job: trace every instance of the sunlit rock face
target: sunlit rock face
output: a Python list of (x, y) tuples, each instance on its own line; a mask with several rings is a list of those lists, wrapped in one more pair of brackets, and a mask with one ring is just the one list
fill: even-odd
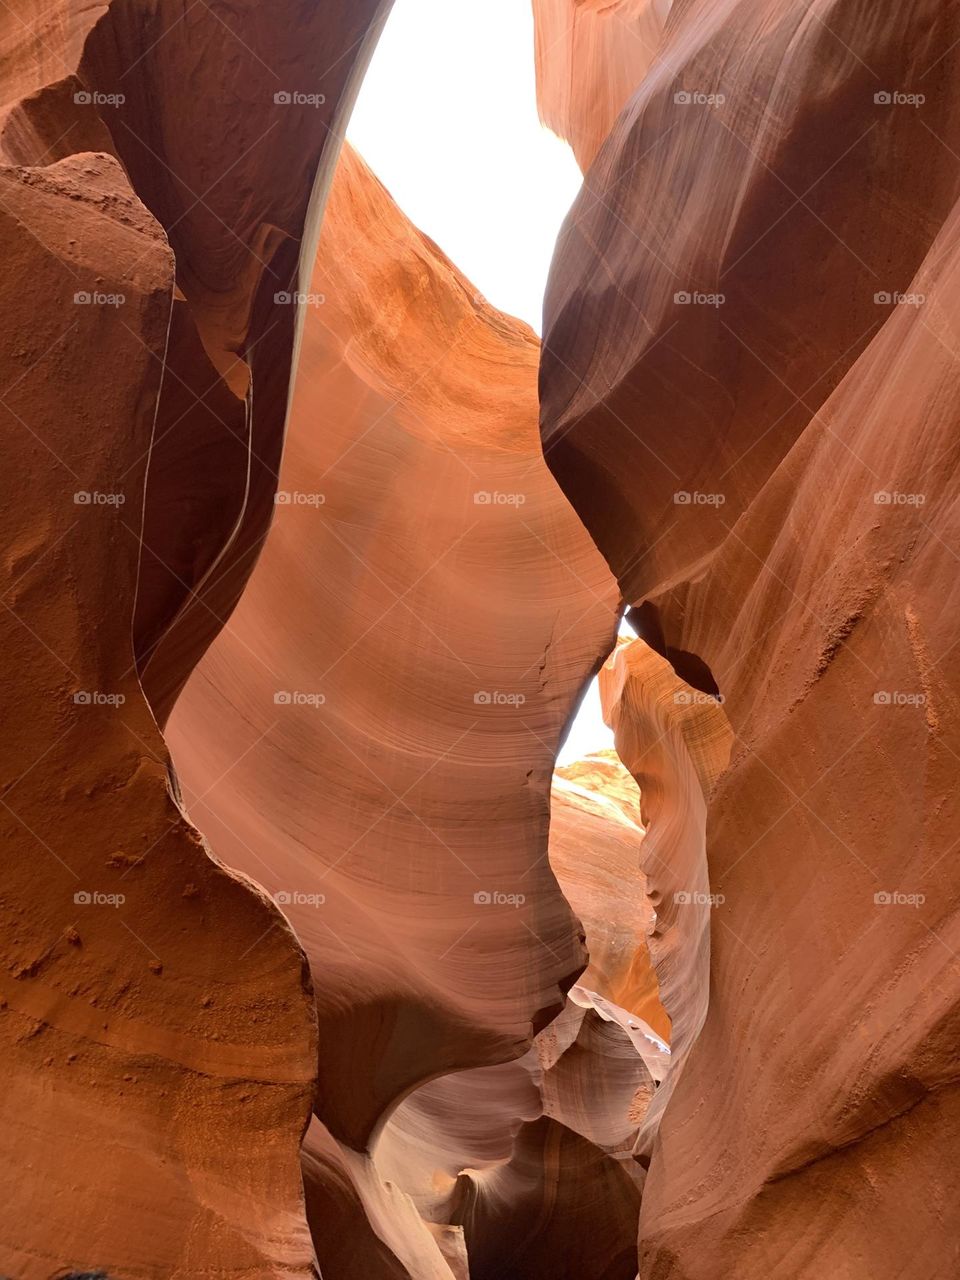
[[(3, 78), (0, 112), (0, 230), (3, 246), (0, 408), (6, 443), (3, 513), (4, 742), (1, 1027), (3, 1066), (0, 1273), (25, 1280), (103, 1272), (120, 1280), (203, 1275), (312, 1277), (316, 1272), (300, 1177), (299, 1146), (316, 1084), (316, 1018), (304, 953), (282, 915), (257, 886), (216, 860), (181, 808), (157, 719), (234, 602), (273, 504), (268, 465), (255, 477), (252, 454), (280, 456), (297, 307), (273, 303), (275, 290), (296, 287), (300, 246), (312, 242), (325, 169), (336, 158), (338, 122), (382, 6), (246, 3), (10, 3), (0, 11)], [(314, 92), (315, 71), (338, 63), (324, 78), (325, 104), (275, 101), (279, 86)], [(304, 65), (308, 44), (322, 61)]]
[[(711, 888), (706, 852), (707, 807), (715, 785), (728, 764), (732, 740), (730, 727), (719, 701), (680, 680), (669, 662), (639, 640), (620, 644), (600, 673), (600, 688), (605, 718), (614, 729), (618, 755), (639, 783), (644, 839), (639, 850), (643, 885), (648, 898), (647, 962), (655, 972), (656, 995), (670, 1019), (670, 1055), (656, 1078), (664, 1082), (642, 1117), (642, 1128), (637, 1141), (637, 1153), (648, 1158), (662, 1116), (704, 1022), (708, 1007), (710, 978)], [(647, 1053), (645, 1041), (635, 1031), (633, 1038), (641, 1052)]]
[[(669, 1028), (646, 947), (654, 922), (638, 863), (641, 831), (637, 787), (611, 751), (565, 766), (563, 773), (581, 780), (564, 790), (566, 779), (555, 778), (549, 857), (565, 895), (580, 913), (592, 963), (570, 992), (564, 1010), (537, 1035), (532, 1050), (516, 1061), (443, 1076), (416, 1089), (392, 1114), (373, 1147), (373, 1167), (394, 1196), (402, 1190), (429, 1228), (460, 1231), (473, 1276), (591, 1274), (634, 1279), (636, 1227), (643, 1173), (634, 1156), (645, 1116), (670, 1067), (670, 1050), (653, 1026)], [(564, 1216), (575, 1204), (577, 1220), (603, 1239), (599, 1244), (571, 1238)], [(628, 923), (618, 935), (609, 922), (618, 894)], [(370, 1195), (370, 1167), (355, 1173), (359, 1193)], [(393, 1214), (382, 1235), (398, 1247)], [(407, 1256), (417, 1241), (408, 1234), (402, 1243)]]
[(582, 170), (587, 171), (620, 112), (655, 59), (672, 0), (533, 0), (536, 40), (537, 98), (542, 121), (570, 144)]
[[(578, 924), (556, 881), (547, 848), (552, 763), (579, 690), (613, 644), (619, 594), (605, 564), (542, 462), (537, 431), (537, 340), (526, 327), (494, 310), (399, 210), (359, 157), (347, 148), (333, 185), (310, 291), (301, 360), (272, 533), (239, 607), (183, 693), (168, 729), (189, 812), (228, 863), (256, 877), (281, 905), (310, 956), (319, 1022), (317, 1115), (358, 1178), (354, 1154), (370, 1151), (389, 1113), (407, 1093), (438, 1075), (504, 1063), (527, 1052), (587, 963)], [(616, 831), (633, 841), (638, 831), (618, 810)]]
[[(958, 318), (953, 281), (958, 252), (957, 10), (919, 1), (884, 11), (841, 3), (690, 3), (674, 8), (656, 61), (618, 120), (587, 176), (587, 186), (560, 239), (548, 296), (541, 384), (545, 455), (646, 624), (647, 654), (689, 681), (688, 700), (656, 719), (664, 700), (623, 650), (602, 677), (621, 755), (640, 783), (644, 807), (644, 863), (658, 924), (649, 946), (673, 1032), (673, 1067), (646, 1118), (656, 1119), (640, 1216), (640, 1280), (951, 1275), (956, 1263), (958, 953), (957, 798), (956, 565), (960, 549), (955, 500)], [(691, 835), (647, 808), (655, 791), (649, 771), (699, 701), (718, 703), (735, 735), (726, 772), (669, 809), (683, 825), (700, 803), (706, 851), (697, 884), (677, 884), (677, 855), (691, 849)], [(693, 906), (710, 947), (708, 1008), (702, 951), (692, 984), (670, 969), (691, 953), (680, 932)], [(674, 796), (690, 776), (675, 758), (656, 767)], [(659, 829), (673, 843), (659, 882), (650, 861)], [(699, 989), (701, 1002), (688, 1035), (679, 1021), (685, 1000)]]
[(645, 876), (640, 872), (640, 845), (643, 833), (640, 818), (640, 795), (635, 781), (612, 750), (608, 750), (557, 769), (552, 790), (550, 860), (566, 896), (584, 926), (589, 945), (590, 964), (577, 983), (587, 1004), (592, 993), (643, 1020), (660, 1037), (669, 1041), (670, 1026), (659, 997), (657, 980), (648, 954), (648, 941), (655, 928), (655, 914), (650, 900)]

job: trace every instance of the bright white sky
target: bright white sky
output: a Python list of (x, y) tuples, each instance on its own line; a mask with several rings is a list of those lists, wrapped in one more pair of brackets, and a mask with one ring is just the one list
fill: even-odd
[[(542, 299), (556, 236), (583, 180), (569, 147), (540, 125), (536, 108), (532, 9), (529, 0), (489, 0), (474, 6), (451, 0), (397, 0), (364, 80), (347, 136), (415, 224), (433, 238), (492, 304), (541, 330)], [(568, 763), (613, 743), (613, 735), (603, 722), (597, 686), (593, 681), (557, 763)]]
[(556, 763), (562, 765), (574, 762), (602, 748), (612, 748), (614, 744), (614, 735), (603, 721), (597, 679), (591, 683), (578, 714), (571, 727), (570, 733), (559, 754)]
[(457, 0), (396, 0), (364, 81), (347, 136), (415, 224), (428, 234), (495, 306), (528, 322), (540, 334), (542, 297), (556, 236), (582, 182), (570, 148), (540, 125), (536, 108), (532, 9), (530, 0), (486, 0), (480, 5)]
[[(568, 764), (602, 748), (614, 748), (614, 736), (603, 720), (600, 702), (598, 680), (594, 678), (589, 687), (577, 716), (572, 725), (568, 737), (557, 758), (557, 765)], [(636, 639), (636, 631), (623, 619), (620, 626), (620, 635), (631, 640)]]

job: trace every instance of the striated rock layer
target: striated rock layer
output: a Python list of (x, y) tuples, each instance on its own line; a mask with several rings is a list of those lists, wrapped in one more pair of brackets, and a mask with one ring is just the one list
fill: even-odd
[[(957, 798), (956, 564), (960, 554), (956, 501), (958, 318), (954, 285), (958, 254), (957, 8), (919, 0), (884, 10), (831, 0), (792, 4), (693, 1), (674, 7), (657, 61), (618, 120), (586, 179), (610, 208), (581, 197), (560, 240), (550, 285), (541, 380), (545, 456), (617, 573), (645, 637), (697, 691), (720, 693), (737, 741), (705, 815), (711, 959), (709, 1011), (682, 1064), (675, 1062), (644, 1189), (640, 1236), (640, 1279), (947, 1277), (956, 1271), (958, 953)], [(648, 796), (645, 762), (675, 736), (676, 715), (653, 725), (655, 690), (633, 677), (632, 646), (603, 678), (619, 749)], [(671, 972), (653, 939), (651, 948), (676, 1045), (681, 1036)], [(658, 823), (645, 812), (647, 875)], [(684, 771), (667, 760), (666, 784), (681, 787)], [(680, 833), (672, 868), (694, 837)]]
[(252, 0), (195, 4), (117, 0), (89, 9), (68, 0), (47, 0), (39, 14), (28, 0), (17, 0), (0, 14), (0, 46), (5, 56), (5, 106), (0, 113), (0, 156), (8, 163), (40, 166), (74, 152), (105, 151), (117, 154), (137, 194), (166, 230), (176, 257), (179, 304), (173, 309), (165, 351), (157, 354), (164, 371), (149, 443), (150, 460), (143, 514), (130, 522), (131, 535), (142, 539), (134, 633), (138, 670), (161, 723), (195, 662), (229, 615), (253, 566), (269, 521), (282, 444), (304, 279), (309, 277), (320, 214), (357, 81), (390, 4), (388, 0), (318, 6), (303, 0), (287, 0), (281, 12), (269, 12)]
[[(419, 1087), (393, 1112), (373, 1148), (376, 1170), (393, 1191), (402, 1189), (430, 1228), (460, 1229), (473, 1276), (603, 1274), (632, 1280), (636, 1269), (635, 1238), (642, 1173), (633, 1153), (644, 1117), (669, 1067), (670, 1051), (646, 1020), (670, 1027), (656, 994), (646, 943), (655, 923), (638, 867), (639, 815), (637, 787), (610, 751), (565, 767), (554, 788), (549, 855), (563, 890), (582, 915), (591, 962), (560, 1015), (537, 1035), (533, 1050), (514, 1062), (447, 1075)], [(553, 1206), (577, 1203), (579, 1229), (603, 1234), (602, 1246), (592, 1239), (578, 1252)], [(628, 904), (629, 925), (617, 934), (609, 923), (616, 891)]]
[(570, 143), (581, 169), (587, 171), (620, 112), (655, 59), (672, 0), (533, 0), (538, 105), (542, 122)]
[(657, 995), (671, 1021), (671, 1055), (664, 1082), (644, 1115), (636, 1150), (647, 1158), (663, 1112), (704, 1023), (709, 999), (710, 921), (712, 903), (706, 853), (706, 809), (716, 783), (728, 764), (733, 739), (729, 724), (718, 702), (681, 681), (668, 661), (639, 640), (622, 644), (600, 672), (600, 688), (605, 717), (615, 730), (618, 753), (639, 784), (645, 837), (639, 850), (653, 921), (648, 933), (648, 962), (654, 966)]
[[(442, 1218), (427, 1228), (384, 1186), (370, 1160), (389, 1114), (408, 1093), (442, 1073), (496, 1067), (529, 1051), (536, 1033), (557, 1013), (586, 960), (576, 923), (546, 856), (553, 757), (582, 686), (613, 643), (619, 597), (601, 558), (544, 466), (537, 433), (537, 341), (527, 328), (490, 308), (430, 241), (412, 227), (360, 159), (347, 148), (333, 186), (310, 291), (300, 368), (272, 533), (233, 619), (199, 667), (175, 709), (168, 729), (189, 810), (228, 863), (256, 877), (281, 905), (310, 957), (319, 1025), (317, 1120), (307, 1144), (308, 1204), (340, 1204), (348, 1218), (362, 1206), (378, 1239), (411, 1274), (436, 1275), (441, 1261), (456, 1271), (463, 1235)], [(640, 940), (632, 927), (617, 942), (624, 971), (643, 967), (625, 947)], [(318, 1210), (317, 1245), (322, 1267), (345, 1265), (324, 1238)], [(454, 1149), (451, 1183), (469, 1161)]]
[[(951, 82), (958, 51), (945, 53), (960, 33), (956, 11), (933, 0), (912, 0), (890, 15), (833, 0), (793, 5), (701, 1), (672, 12), (659, 58), (617, 121), (561, 234), (547, 292), (541, 384), (543, 437), (547, 462), (590, 527), (632, 602), (639, 603), (681, 576), (701, 572), (712, 553), (889, 315), (890, 305), (875, 298), (904, 293), (954, 200), (958, 172), (949, 152), (959, 144)], [(923, 76), (923, 109), (874, 101), (875, 97), (918, 88)]]
[(645, 877), (639, 869), (643, 831), (640, 821), (640, 796), (635, 783), (613, 751), (605, 751), (556, 770), (551, 798), (550, 860), (564, 893), (583, 925), (588, 941), (590, 963), (577, 984), (644, 1020), (661, 1038), (670, 1039), (670, 1024), (660, 1001), (657, 979), (650, 962), (647, 944), (656, 924)]
[[(275, 908), (251, 885), (216, 862), (178, 805), (162, 740), (137, 680), (131, 642), (139, 547), (126, 531), (124, 500), (100, 504), (106, 478), (125, 476), (131, 494), (141, 493), (173, 284), (173, 260), (161, 230), (129, 190), (117, 162), (103, 155), (66, 158), (43, 169), (3, 170), (2, 175), (4, 369), (20, 371), (6, 383), (1, 409), (9, 447), (27, 470), (6, 468), (3, 508), (5, 681), (2, 816), (4, 851), (0, 1033), (4, 1063), (0, 1272), (26, 1280), (45, 1280), (62, 1267), (103, 1267), (129, 1280), (219, 1270), (246, 1277), (314, 1274), (295, 1156), (315, 1078), (312, 1001), (301, 951)], [(76, 320), (64, 325), (65, 302), (78, 288), (125, 296), (123, 326), (105, 306), (76, 306)], [(106, 348), (114, 354), (110, 382), (89, 352)], [(31, 475), (30, 502), (23, 503), (23, 474)], [(250, 948), (267, 931), (267, 945), (255, 955)]]
[(86, 6), (65, 0), (13, 1), (0, 11), (0, 216), (4, 253), (0, 407), (11, 462), (5, 474), (3, 591), (6, 665), (2, 816), (5, 831), (0, 1022), (5, 1072), (0, 1273), (36, 1280), (67, 1270), (142, 1280), (178, 1275), (315, 1276), (297, 1155), (317, 1077), (315, 1012), (304, 955), (283, 917), (256, 886), (216, 861), (183, 812), (157, 722), (236, 600), (267, 525), (286, 413), (298, 307), (274, 295), (299, 288), (299, 255), (309, 257), (343, 115), (383, 5), (279, 5), (129, 0)]

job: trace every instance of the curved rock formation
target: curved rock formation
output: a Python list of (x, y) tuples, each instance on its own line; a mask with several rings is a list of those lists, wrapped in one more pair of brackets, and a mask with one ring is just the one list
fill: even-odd
[(169, 732), (190, 812), (228, 862), (257, 877), (280, 902), (311, 958), (320, 1027), (318, 1115), (334, 1138), (362, 1153), (390, 1110), (409, 1090), (440, 1073), (506, 1061), (524, 1053), (585, 964), (575, 924), (546, 858), (552, 759), (581, 687), (613, 641), (618, 597), (606, 568), (541, 462), (536, 427), (537, 342), (529, 329), (491, 309), (433, 245), (406, 220), (359, 158), (347, 148), (334, 184), (313, 278), (298, 383), (271, 538), (228, 630), (219, 637), (178, 704)]
[[(276, 909), (253, 886), (215, 861), (179, 807), (162, 739), (137, 680), (131, 642), (139, 548), (124, 525), (141, 494), (173, 286), (173, 259), (160, 228), (132, 193), (116, 160), (99, 154), (0, 172), (0, 221), (5, 249), (0, 304), (7, 319), (0, 358), (7, 375), (0, 407), (10, 453), (22, 463), (4, 470), (2, 626), (5, 657), (2, 819), (4, 843), (0, 1025), (4, 1064), (0, 1271), (23, 1280), (46, 1280), (65, 1266), (103, 1269), (130, 1280), (218, 1270), (242, 1277), (313, 1275), (313, 1252), (306, 1230), (296, 1156), (315, 1077), (312, 999), (301, 951)], [(123, 300), (123, 325), (111, 303), (72, 304), (82, 292)], [(90, 351), (112, 352), (109, 383)]]
[[(417, 1089), (394, 1111), (374, 1147), (375, 1163), (384, 1179), (405, 1191), (426, 1221), (441, 1225), (456, 1219), (462, 1202), (457, 1180), (465, 1169), (482, 1185), (526, 1147), (525, 1128), (546, 1115), (622, 1162), (627, 1176), (639, 1184), (640, 1170), (631, 1157), (641, 1122), (669, 1063), (669, 1052), (644, 1019), (668, 1029), (669, 1022), (655, 994), (655, 980), (646, 947), (654, 922), (639, 868), (639, 798), (635, 784), (611, 750), (566, 766), (554, 782), (549, 859), (567, 898), (583, 919), (591, 961), (558, 1017), (538, 1034), (533, 1050), (517, 1061), (444, 1076)], [(529, 1234), (538, 1232), (539, 1203), (528, 1197), (514, 1205), (517, 1232), (526, 1214)], [(546, 1234), (540, 1243), (544, 1267), (567, 1265)], [(566, 1195), (582, 1174), (574, 1161), (560, 1169)], [(627, 924), (618, 933), (608, 921), (620, 899)], [(472, 1227), (474, 1237), (499, 1230), (492, 1221)], [(619, 1239), (632, 1254), (633, 1219)]]
[[(228, 0), (12, 0), (0, 7), (0, 229), (4, 251), (0, 403), (10, 464), (4, 473), (0, 820), (6, 843), (0, 903), (0, 1038), (5, 1070), (0, 1272), (15, 1278), (386, 1280), (946, 1280), (957, 1272), (960, 873), (955, 868), (960, 702), (956, 650), (960, 219), (960, 7), (932, 0), (875, 6), (852, 0), (534, 0), (542, 117), (574, 146), (586, 178), (556, 250), (544, 341), (488, 305), (348, 149), (340, 159), (318, 254), (315, 241), (354, 88), (390, 1)], [(618, 749), (552, 770), (583, 685), (596, 671)], [(639, 637), (610, 652), (624, 600)], [(167, 719), (186, 798), (160, 732)]]
[[(720, 554), (710, 578), (670, 598), (666, 624), (722, 672), (740, 743), (712, 816), (711, 880), (726, 901), (717, 913), (712, 1010), (660, 1132), (668, 1179), (651, 1175), (644, 1211), (644, 1274), (714, 1277), (718, 1265), (745, 1276), (950, 1274), (958, 1229), (951, 1150), (960, 1138), (956, 1064), (960, 885), (953, 860), (957, 820), (952, 782), (960, 749), (954, 589), (958, 534), (954, 488), (958, 456), (955, 423), (960, 317), (950, 279), (960, 263), (960, 209), (954, 209), (909, 291), (926, 299), (920, 308), (899, 307), (768, 483)], [(718, 1074), (734, 1086), (723, 1107), (704, 1115), (698, 1101)], [(817, 527), (820, 536), (814, 548), (801, 548), (793, 531)], [(764, 990), (764, 1000), (743, 1001), (743, 991)]]
[[(647, 1026), (629, 1014), (630, 1023), (624, 1026), (611, 1003), (594, 995), (600, 1007), (578, 1005), (579, 990), (575, 989), (562, 1015), (538, 1036), (539, 1084), (544, 1114), (561, 1122), (567, 1128), (581, 1135), (599, 1149), (622, 1160), (629, 1176), (638, 1181), (641, 1175), (633, 1156), (639, 1129), (670, 1061), (668, 1049), (655, 1039)], [(649, 1047), (637, 1042), (642, 1028), (649, 1041)]]
[(550, 861), (565, 894), (584, 927), (591, 960), (577, 986), (596, 994), (644, 1020), (662, 1039), (670, 1038), (670, 1025), (660, 1001), (656, 976), (650, 963), (648, 940), (656, 925), (645, 878), (639, 870), (643, 832), (640, 822), (640, 797), (635, 782), (611, 750), (557, 769), (551, 797)]
[[(770, 3), (689, 3), (674, 9), (658, 61), (620, 117), (586, 179), (608, 208), (582, 195), (561, 238), (549, 293), (541, 382), (545, 455), (636, 605), (645, 636), (702, 695), (720, 692), (737, 741), (705, 815), (712, 956), (710, 1007), (695, 1043), (679, 1021), (678, 988), (653, 936), (651, 950), (674, 1033), (675, 1058), (653, 1146), (641, 1213), (640, 1280), (945, 1275), (955, 1270), (956, 1065), (959, 886), (952, 856), (958, 817), (950, 783), (959, 755), (953, 600), (959, 545), (953, 496), (958, 315), (951, 283), (958, 252), (957, 10), (920, 0), (883, 12), (835, 0), (786, 6)], [(669, 676), (667, 659), (631, 645), (602, 676), (621, 754), (640, 782), (645, 808), (655, 787), (634, 759), (676, 741), (677, 714), (656, 721), (657, 688), (629, 677), (634, 650)], [(656, 818), (642, 845), (660, 929), (671, 903), (650, 869)]]
[(156, 355), (164, 370), (151, 439), (135, 626), (137, 665), (158, 719), (163, 721), (194, 664), (228, 617), (254, 564), (269, 522), (284, 432), (303, 290), (311, 269), (319, 221), (358, 79), (391, 0), (318, 6), (305, 0), (286, 0), (281, 11), (269, 11), (252, 0), (184, 5), (176, 1), (116, 0), (89, 8), (68, 0), (52, 0), (42, 8), (17, 0), (0, 12), (0, 43), (5, 55), (5, 107), (0, 115), (0, 154), (7, 163), (39, 166), (80, 151), (108, 151), (118, 156), (139, 198), (162, 225), (175, 253), (179, 299), (165, 350)]
[[(889, 315), (890, 305), (875, 299), (903, 295), (954, 199), (957, 173), (949, 152), (960, 148), (951, 83), (957, 60), (958, 14), (935, 0), (913, 0), (884, 15), (838, 0), (784, 6), (781, 0), (717, 3), (684, 4), (669, 20), (660, 54), (605, 141), (561, 234), (547, 292), (541, 380), (542, 430), (546, 460), (614, 568), (629, 601), (639, 603), (673, 580), (704, 571), (705, 563)], [(919, 92), (923, 76), (923, 109), (882, 99)]]
[(508, 1280), (519, 1275), (528, 1280), (570, 1280), (586, 1274), (599, 1280), (632, 1280), (637, 1262), (631, 1232), (640, 1199), (640, 1190), (621, 1165), (578, 1135), (549, 1119), (543, 1118), (523, 1128), (509, 1163), (480, 1177), (466, 1172), (459, 1181), (456, 1220), (463, 1225), (471, 1267), (471, 1280)]
[(3, 820), (6, 832), (0, 1022), (6, 1070), (0, 1271), (31, 1280), (64, 1270), (146, 1280), (174, 1275), (315, 1276), (315, 1257), (304, 1210), (298, 1151), (316, 1081), (316, 1019), (304, 954), (280, 913), (256, 886), (216, 861), (183, 813), (157, 722), (236, 600), (267, 525), (285, 420), (298, 308), (277, 294), (299, 291), (301, 253), (310, 261), (322, 201), (358, 68), (387, 6), (235, 3), (120, 0), (94, 5), (14, 0), (0, 11), (4, 79), (0, 109), (0, 206), (5, 260), (1, 409), (11, 453), (4, 510), (6, 655)]
[(570, 143), (581, 169), (586, 173), (618, 115), (657, 56), (672, 0), (533, 0), (538, 105), (542, 122)]
[(711, 915), (714, 904), (706, 853), (707, 807), (714, 787), (728, 764), (733, 737), (723, 710), (716, 700), (679, 680), (669, 662), (640, 641), (622, 643), (600, 673), (600, 688), (605, 718), (615, 730), (617, 753), (639, 783), (644, 837), (639, 849), (653, 920), (648, 936), (649, 958), (655, 969), (658, 995), (671, 1021), (671, 1056), (664, 1083), (644, 1115), (638, 1151), (647, 1157), (661, 1117), (707, 1014), (709, 990)]
[(374, 1275), (379, 1280), (470, 1280), (462, 1229), (422, 1219), (414, 1202), (401, 1188), (383, 1181), (373, 1160), (336, 1142), (315, 1118), (304, 1143), (303, 1164), (307, 1209), (322, 1275), (344, 1280), (359, 1280)]

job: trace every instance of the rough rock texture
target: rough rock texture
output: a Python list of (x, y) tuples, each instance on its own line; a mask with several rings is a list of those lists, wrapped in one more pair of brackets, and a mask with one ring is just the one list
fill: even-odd
[(542, 121), (571, 145), (581, 169), (586, 171), (628, 99), (655, 58), (672, 0), (533, 0), (538, 105)]
[(334, 183), (315, 269), (274, 527), (238, 609), (186, 688), (168, 731), (191, 815), (230, 864), (253, 874), (281, 904), (310, 956), (320, 1028), (316, 1113), (353, 1170), (400, 1098), (435, 1075), (516, 1059), (553, 1015), (587, 959), (546, 855), (552, 761), (581, 686), (613, 642), (618, 595), (605, 566), (544, 466), (537, 437), (536, 375), (538, 346), (530, 330), (490, 308), (432, 244), (406, 220), (359, 158), (347, 148)]
[[(176, 802), (163, 741), (138, 683), (130, 643), (139, 549), (124, 527), (127, 506), (141, 493), (173, 283), (173, 259), (159, 227), (132, 194), (112, 157), (69, 157), (43, 169), (4, 169), (0, 175), (0, 224), (5, 252), (0, 301), (5, 318), (1, 365), (7, 373), (0, 412), (13, 464), (4, 470), (3, 527), (4, 734), (2, 813), (4, 852), (0, 1026), (4, 1064), (0, 1272), (26, 1280), (44, 1280), (61, 1266), (103, 1267), (128, 1280), (222, 1270), (238, 1277), (312, 1275), (313, 1254), (304, 1219), (295, 1151), (310, 1103), (314, 1073), (312, 1002), (299, 948), (272, 903), (214, 861)], [(109, 306), (71, 304), (76, 290), (125, 295), (123, 326)], [(91, 352), (111, 351), (110, 382)], [(268, 931), (267, 945), (255, 955), (250, 945)]]
[[(317, 1075), (315, 1011), (303, 951), (263, 891), (216, 861), (183, 812), (157, 721), (236, 599), (268, 522), (285, 416), (298, 307), (273, 300), (275, 291), (298, 288), (300, 252), (310, 261), (324, 190), (356, 75), (383, 4), (327, 5), (125, 0), (102, 4), (14, 0), (0, 11), (0, 224), (4, 254), (0, 403), (8, 453), (3, 509), (5, 666), (3, 952), (0, 1011), (5, 1077), (0, 1272), (25, 1280), (103, 1269), (120, 1280), (202, 1275), (315, 1276), (297, 1155)], [(275, 101), (286, 90), (325, 94), (325, 102)]]
[[(705, 815), (712, 955), (709, 1010), (698, 1039), (682, 1054), (676, 987), (655, 935), (651, 948), (674, 1033), (675, 1062), (645, 1185), (640, 1230), (640, 1279), (946, 1277), (957, 1272), (957, 1108), (958, 956), (955, 775), (960, 751), (956, 668), (957, 400), (960, 149), (955, 90), (960, 17), (955, 6), (917, 0), (887, 9), (829, 0), (795, 4), (691, 2), (674, 7), (658, 61), (624, 111), (587, 177), (615, 214), (583, 196), (561, 237), (550, 286), (541, 381), (546, 458), (607, 556), (651, 641), (697, 689), (720, 692), (737, 741)], [(647, 878), (659, 820), (648, 812), (647, 760), (676, 739), (675, 712), (656, 722), (657, 686), (635, 671), (632, 645), (602, 677), (620, 752), (642, 786)], [(677, 830), (667, 890), (703, 835)], [(684, 786), (685, 765), (668, 759), (659, 766), (667, 792)], [(660, 930), (674, 894), (653, 895)], [(697, 292), (719, 298), (674, 302), (674, 294)]]
[(389, 0), (317, 5), (308, 0), (286, 0), (279, 12), (249, 0), (217, 0), (185, 6), (178, 0), (118, 0), (90, 7), (69, 0), (15, 0), (0, 11), (0, 52), (4, 56), (4, 106), (0, 111), (0, 159), (37, 166), (79, 151), (111, 151), (119, 157), (137, 194), (165, 229), (176, 257), (177, 282), (185, 305), (176, 307), (165, 352), (158, 353), (164, 372), (151, 439), (135, 627), (137, 665), (161, 723), (197, 659), (228, 616), (253, 566), (269, 521), (288, 403), (289, 379), (301, 308), (295, 302), (312, 267), (319, 218), (359, 75), (390, 5)]

